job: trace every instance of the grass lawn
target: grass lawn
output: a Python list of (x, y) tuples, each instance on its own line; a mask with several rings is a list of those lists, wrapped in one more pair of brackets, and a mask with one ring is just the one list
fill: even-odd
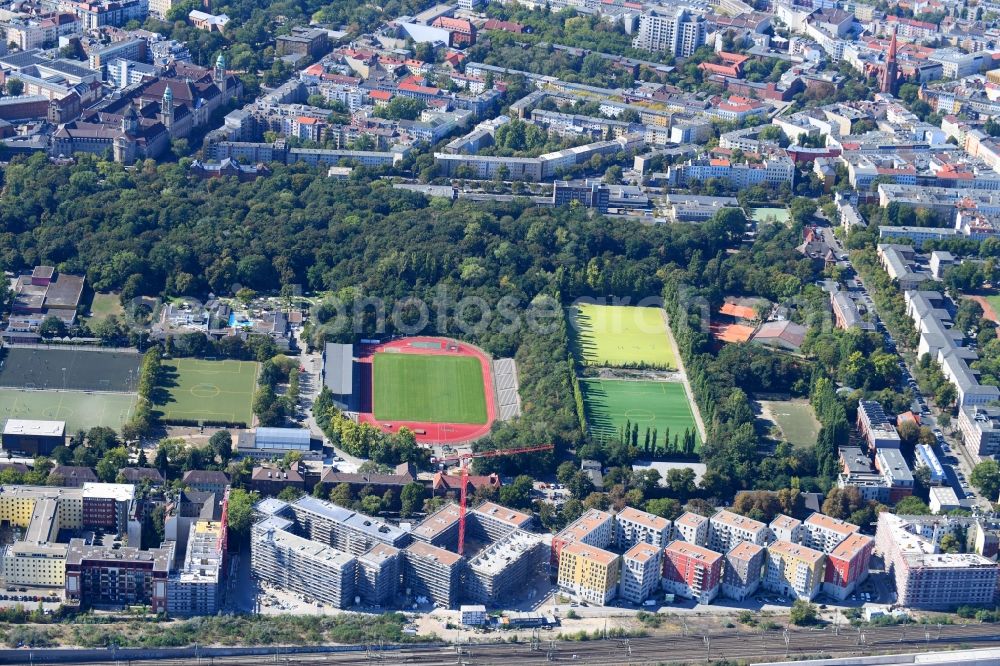
[(105, 426), (118, 430), (129, 418), (138, 398), (133, 394), (111, 393), (89, 393), (81, 391), (29, 391), (14, 389), (0, 389), (0, 420), (4, 421), (8, 418), (66, 421), (66, 430), (69, 434), (99, 426)]
[(571, 344), (578, 359), (588, 365), (611, 366), (638, 366), (642, 364), (652, 367), (668, 369), (677, 369), (677, 363), (668, 341), (664, 311), (659, 308), (582, 304), (569, 308)]
[(90, 308), (89, 312), (86, 317), (89, 321), (96, 322), (107, 318), (112, 315), (120, 316), (124, 314), (124, 310), (120, 302), (118, 294), (110, 293), (95, 293)]
[(674, 435), (682, 436), (685, 429), (693, 430), (697, 439), (697, 449), (702, 445), (691, 407), (682, 384), (677, 382), (637, 381), (590, 379), (579, 379), (589, 429), (593, 435), (616, 439), (620, 428), (628, 422), (639, 425), (639, 445), (643, 445), (645, 428), (656, 428), (661, 445), (667, 431), (672, 441)]
[(815, 444), (820, 430), (820, 425), (810, 404), (804, 400), (793, 400), (789, 401), (761, 401), (761, 405), (767, 410), (781, 431), (783, 436), (789, 443), (799, 446), (811, 446)]
[(163, 361), (163, 380), (154, 398), (156, 404), (162, 418), (187, 420), (244, 422), (249, 426), (252, 420), (252, 404), (259, 364), (255, 362), (230, 360), (215, 361), (184, 358)]
[(1000, 313), (1000, 294), (993, 293), (984, 297), (987, 302), (992, 306), (994, 313)]
[(485, 424), (488, 420), (482, 368), (478, 359), (467, 356), (454, 356), (392, 353), (379, 353), (374, 356), (373, 380), (374, 406), (374, 417), (381, 421), (409, 421), (441, 423)]
[(790, 217), (789, 209), (785, 208), (776, 208), (763, 207), (751, 209), (751, 216), (752, 220), (758, 223), (766, 223), (787, 225)]

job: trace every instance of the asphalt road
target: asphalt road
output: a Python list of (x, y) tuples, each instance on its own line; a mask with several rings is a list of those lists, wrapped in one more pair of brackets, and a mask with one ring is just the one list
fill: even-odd
[[(82, 661), (77, 664), (100, 664), (115, 663), (142, 666), (185, 664), (227, 665), (248, 663), (248, 659), (261, 664), (417, 664), (429, 666), (450, 664), (485, 665), (507, 662), (521, 664), (543, 664), (551, 662), (569, 662), (581, 664), (641, 664), (671, 662), (696, 662), (708, 659), (761, 658), (778, 659), (820, 655), (852, 656), (945, 649), (959, 647), (991, 647), (1000, 645), (1000, 626), (976, 624), (972, 625), (913, 625), (857, 629), (841, 627), (838, 631), (831, 627), (813, 630), (793, 628), (788, 631), (732, 631), (701, 635), (598, 640), (580, 642), (542, 640), (535, 643), (499, 643), (456, 646), (430, 646), (363, 650), (341, 653), (280, 654), (231, 657), (202, 656), (195, 658), (129, 661), (123, 651), (117, 655), (108, 652), (105, 661)], [(30, 658), (35, 663), (46, 663), (46, 652), (65, 652), (34, 650)], [(27, 651), (21, 651), (25, 664), (30, 660)]]

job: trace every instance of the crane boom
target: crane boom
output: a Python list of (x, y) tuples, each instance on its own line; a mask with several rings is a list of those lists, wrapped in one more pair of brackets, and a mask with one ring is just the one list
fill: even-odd
[(459, 523), (458, 546), (457, 550), (459, 555), (463, 555), (467, 504), (468, 466), (468, 461), (474, 458), (489, 458), (553, 450), (555, 445), (549, 444), (535, 446), (466, 453), (447, 459), (441, 459), (437, 461), (441, 463), (456, 462), (461, 462), (460, 489)]

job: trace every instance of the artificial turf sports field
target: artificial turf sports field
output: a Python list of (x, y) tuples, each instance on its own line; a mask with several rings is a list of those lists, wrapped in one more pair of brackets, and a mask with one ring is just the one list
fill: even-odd
[(137, 399), (136, 394), (122, 393), (91, 393), (80, 391), (60, 391), (25, 390), (2, 388), (0, 392), (0, 424), (9, 418), (65, 421), (67, 434), (100, 426), (106, 426), (117, 430), (128, 421)]
[(406, 421), (436, 423), (482, 424), (488, 422), (482, 366), (477, 358), (464, 356), (388, 353), (375, 353), (373, 360), (374, 417), (380, 421)]
[(569, 308), (571, 340), (577, 358), (586, 365), (605, 366), (645, 366), (666, 369), (677, 369), (677, 363), (668, 340), (664, 310), (657, 308), (622, 306), (607, 306), (592, 304), (579, 304)]
[(682, 384), (677, 382), (614, 380), (598, 379), (579, 379), (588, 426), (592, 434), (599, 437), (616, 438), (620, 429), (628, 422), (639, 425), (640, 440), (644, 435), (645, 427), (656, 428), (661, 442), (668, 428), (671, 440), (674, 434), (683, 435), (685, 429), (693, 430), (697, 439), (697, 450), (702, 444), (689, 401)]
[(258, 363), (250, 361), (224, 360), (218, 361), (182, 358), (162, 362), (162, 380), (155, 398), (158, 410), (165, 420), (219, 421), (252, 423), (252, 404), (259, 367)]

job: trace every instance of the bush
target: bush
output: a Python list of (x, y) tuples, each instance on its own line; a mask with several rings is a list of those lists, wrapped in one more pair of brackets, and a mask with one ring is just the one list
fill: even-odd
[(817, 607), (810, 603), (802, 600), (796, 600), (793, 604), (790, 613), (790, 621), (797, 626), (805, 626), (815, 624), (817, 620)]

